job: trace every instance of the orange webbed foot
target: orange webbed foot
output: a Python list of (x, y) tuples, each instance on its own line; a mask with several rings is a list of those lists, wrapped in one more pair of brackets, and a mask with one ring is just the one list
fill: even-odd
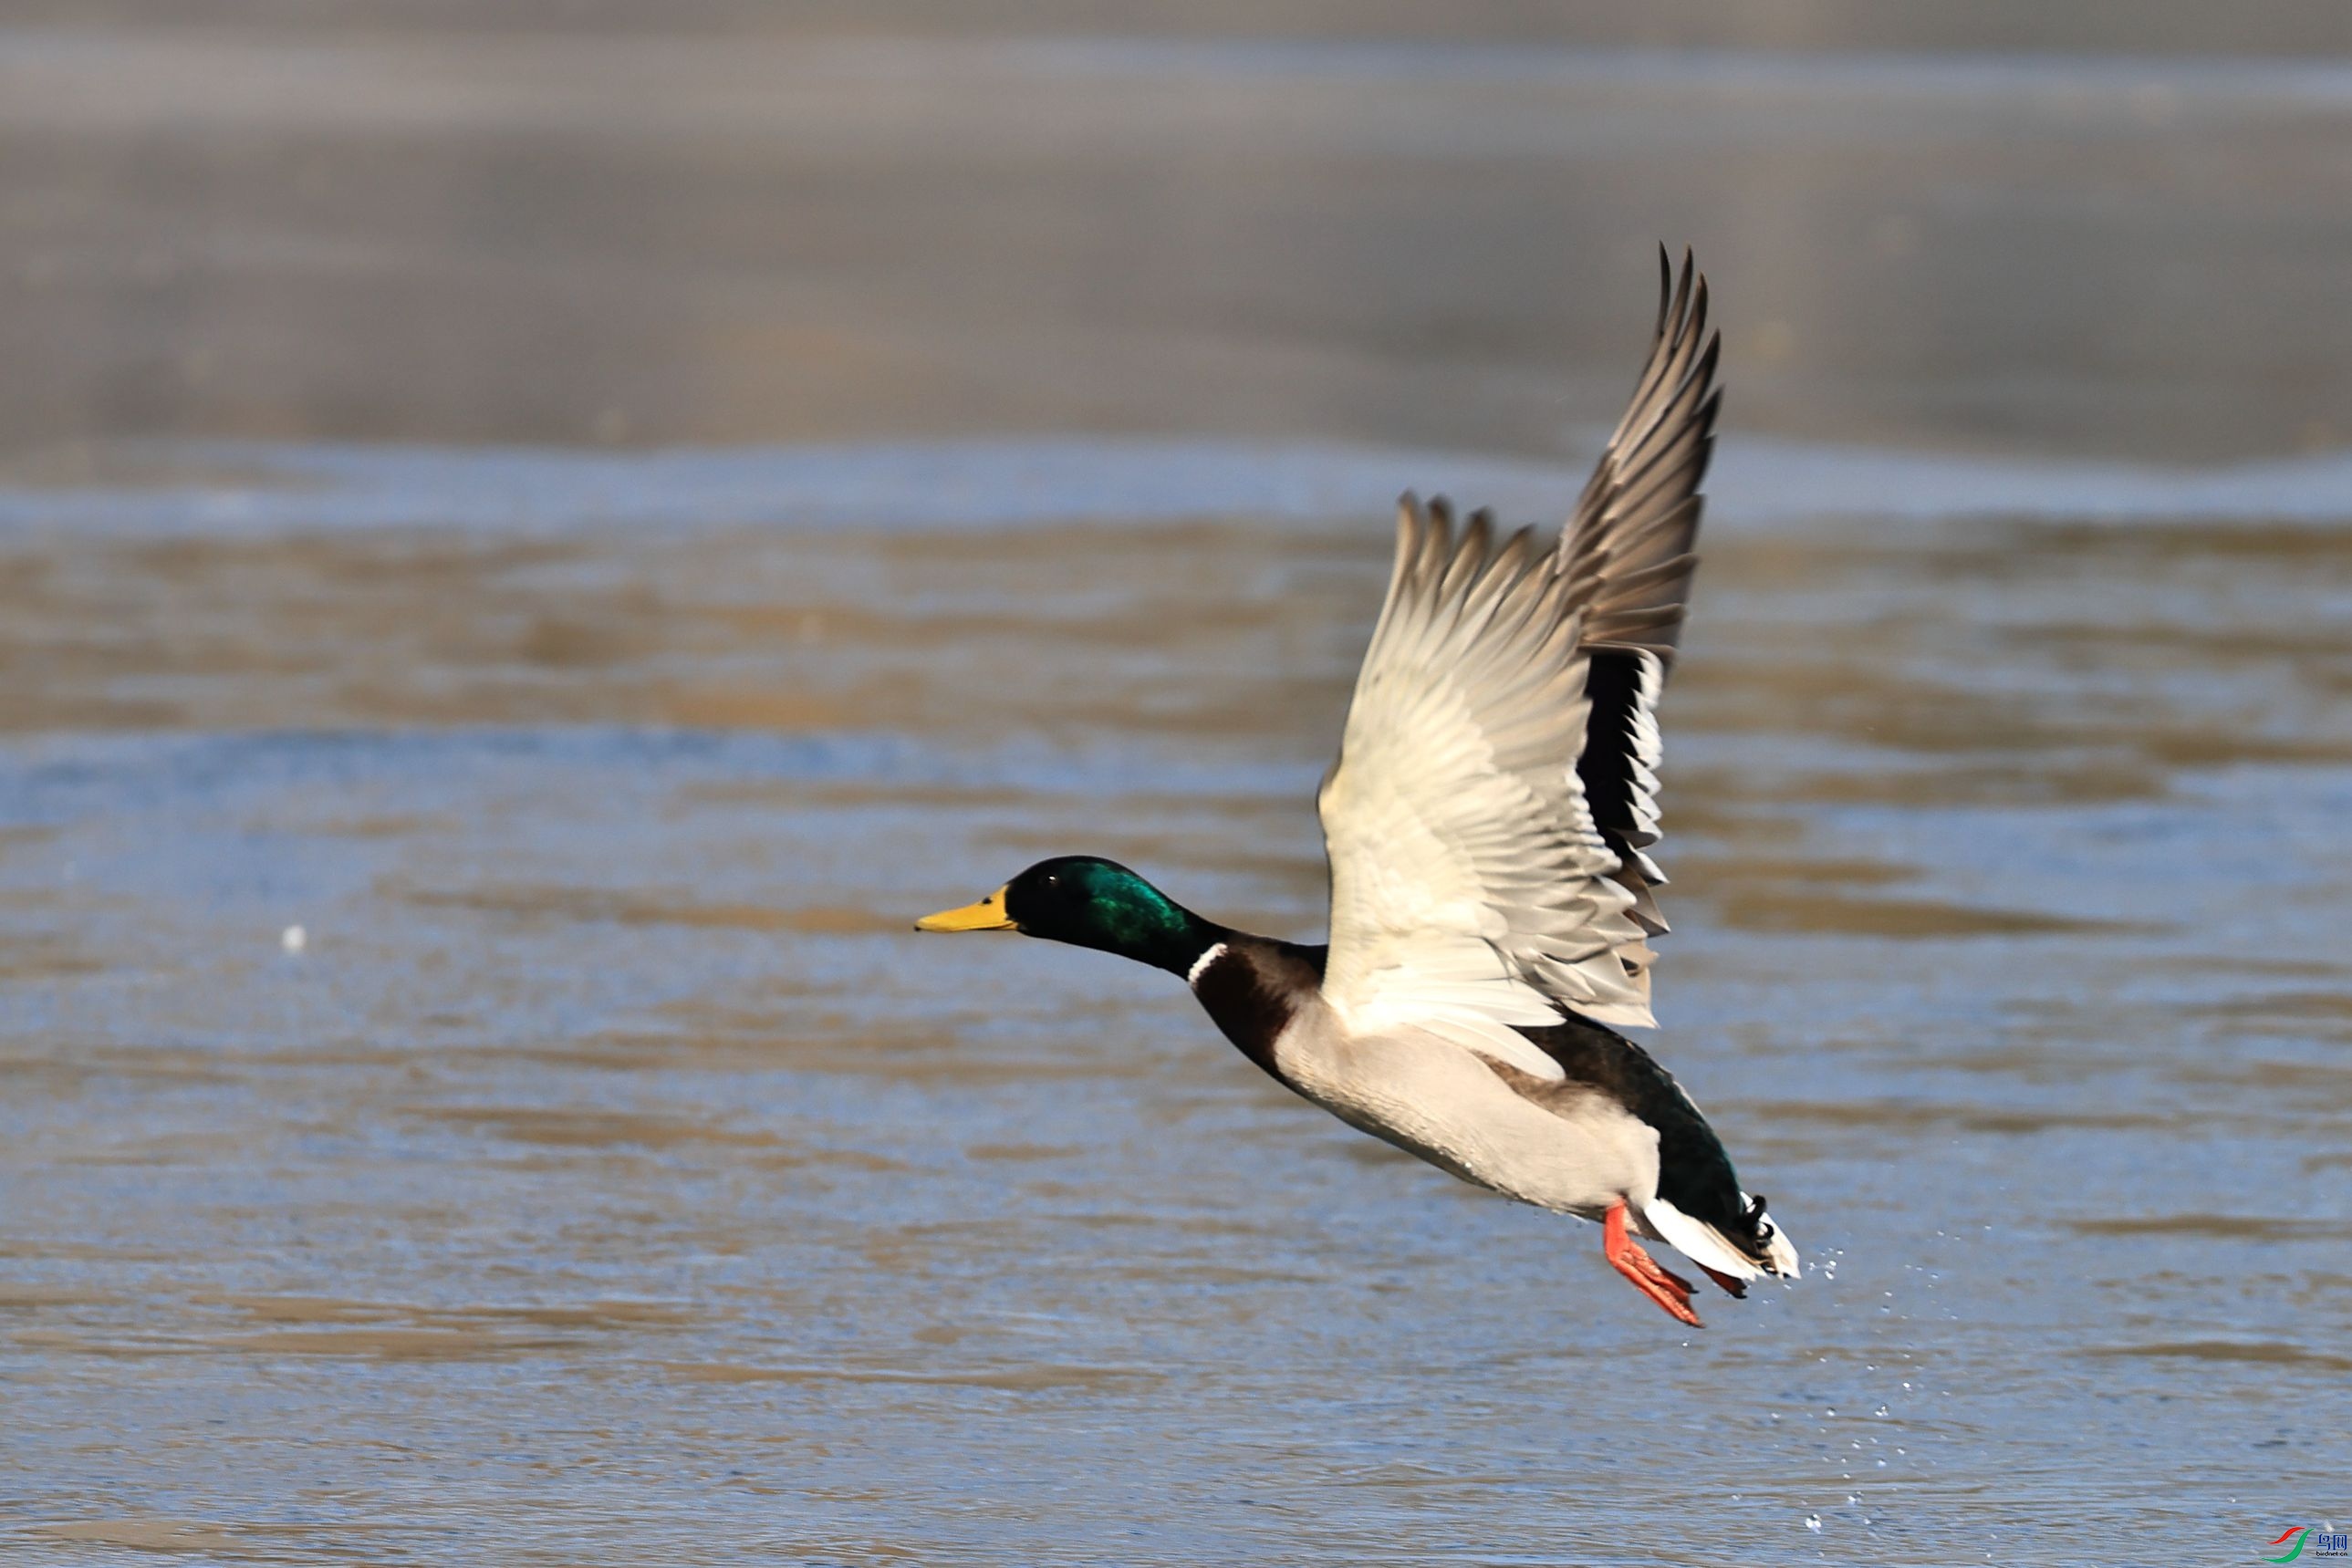
[(1627, 1206), (1622, 1202), (1611, 1206), (1604, 1216), (1604, 1253), (1609, 1262), (1664, 1311), (1692, 1328), (1705, 1326), (1690, 1303), (1693, 1288), (1690, 1282), (1658, 1265), (1630, 1235), (1627, 1228)]

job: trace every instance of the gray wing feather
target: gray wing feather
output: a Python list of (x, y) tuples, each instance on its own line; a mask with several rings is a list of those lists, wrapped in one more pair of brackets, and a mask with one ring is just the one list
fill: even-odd
[(1570, 582), (1568, 607), (1582, 613), (1585, 643), (1644, 647), (1670, 664), (1680, 632), (1697, 559), (1691, 551), (1701, 518), (1700, 486), (1712, 455), (1720, 392), (1715, 382), (1720, 338), (1707, 329), (1708, 288), (1686, 251), (1677, 280), (1660, 249), (1661, 299), (1652, 351), (1623, 416), (1613, 433), (1561, 537), (1559, 560)]

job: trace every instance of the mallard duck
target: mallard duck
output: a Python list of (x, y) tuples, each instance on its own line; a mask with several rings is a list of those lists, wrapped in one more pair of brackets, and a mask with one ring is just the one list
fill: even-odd
[(921, 918), (925, 932), (1007, 931), (1118, 954), (1182, 977), (1213, 1021), (1246, 1058), (1306, 1100), (1466, 1181), (1540, 1207), (1601, 1222), (1606, 1261), (1672, 1317), (1697, 1327), (1690, 1282), (1655, 1262), (1636, 1238), (1670, 1244), (1736, 1298), (1759, 1275), (1795, 1276), (1800, 1257), (1760, 1198), (1747, 1195), (1720, 1141), (1674, 1077), (1617, 1028), (1652, 1025), (1650, 939), (1666, 931), (1653, 893), (1665, 879), (1646, 852), (1658, 841), (1656, 706), (1684, 620), (1718, 396), (1706, 283), (1685, 255), (1677, 277), (1661, 250), (1660, 307), (1652, 350), (1631, 401), (1556, 547), (1525, 528), (1502, 539), (1484, 510), (1459, 525), (1446, 501), (1402, 497), (1390, 586), (1357, 681), (1338, 758), (1317, 799), (1330, 868), (1329, 944), (1312, 946), (1246, 933), (1194, 914), (1125, 865), (1087, 855), (1044, 860), (975, 904)]

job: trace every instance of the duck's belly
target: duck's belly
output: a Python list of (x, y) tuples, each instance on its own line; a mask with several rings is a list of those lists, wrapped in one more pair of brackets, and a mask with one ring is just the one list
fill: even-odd
[(1656, 1134), (1648, 1125), (1598, 1094), (1562, 1090), (1541, 1104), (1519, 1093), (1478, 1057), (1449, 1040), (1415, 1033), (1358, 1038), (1311, 1027), (1294, 1027), (1276, 1040), (1274, 1055), (1283, 1076), (1306, 1097), (1357, 1126), (1472, 1183), (1538, 1206), (1598, 1219), (1611, 1205), (1626, 1200), (1639, 1213), (1655, 1193), (1658, 1166)]

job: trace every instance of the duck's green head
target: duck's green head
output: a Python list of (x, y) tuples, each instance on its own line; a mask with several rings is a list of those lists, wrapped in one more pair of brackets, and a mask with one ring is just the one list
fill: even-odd
[(936, 932), (1003, 930), (1110, 952), (1182, 975), (1223, 934), (1221, 929), (1184, 910), (1142, 877), (1124, 866), (1095, 857), (1071, 856), (1042, 861), (978, 903), (922, 917), (917, 929)]

